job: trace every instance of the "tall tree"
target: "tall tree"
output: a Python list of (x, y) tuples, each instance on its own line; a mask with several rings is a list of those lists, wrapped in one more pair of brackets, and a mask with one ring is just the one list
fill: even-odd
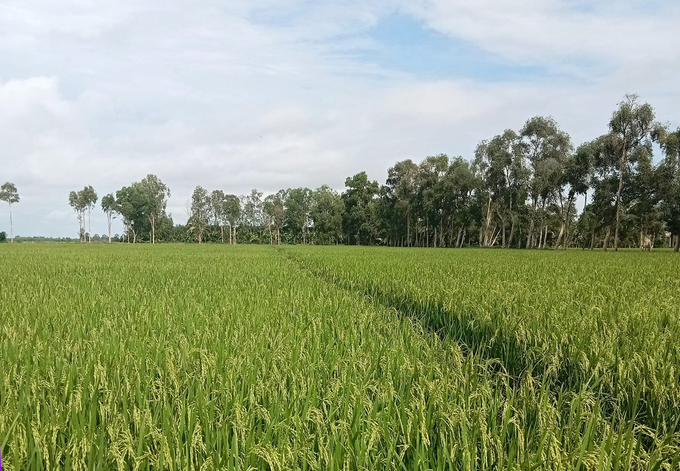
[(326, 244), (336, 244), (342, 242), (342, 222), (344, 206), (341, 196), (327, 185), (324, 185), (314, 190), (311, 196), (311, 204), (310, 215), (313, 225), (315, 243)]
[(12, 208), (12, 204), (20, 203), (20, 198), (16, 186), (10, 182), (6, 182), (0, 186), (0, 200), (8, 203), (10, 222), (10, 238), (12, 243), (14, 242), (13, 229)]
[(79, 198), (81, 199), (81, 206), (87, 210), (87, 217), (88, 229), (86, 233), (86, 237), (88, 242), (92, 242), (91, 221), (91, 211), (94, 207), (98, 199), (97, 193), (95, 191), (93, 187), (88, 185), (89, 186), (84, 187), (79, 194)]
[(225, 219), (230, 227), (230, 243), (236, 244), (236, 229), (241, 216), (241, 201), (237, 195), (229, 194), (225, 196), (223, 204), (223, 211)]
[(108, 243), (111, 243), (112, 239), (112, 222), (115, 218), (115, 214), (118, 212), (116, 200), (115, 196), (112, 194), (108, 194), (102, 197), (101, 203), (101, 207), (107, 217), (108, 235)]
[(665, 129), (659, 127), (656, 134), (659, 142), (664, 153), (664, 158), (658, 167), (656, 175), (658, 184), (660, 203), (660, 209), (668, 230), (671, 234), (671, 243), (674, 248), (675, 252), (680, 252), (680, 127), (674, 132), (669, 132)]
[[(502, 135), (498, 135), (489, 141), (483, 141), (477, 148), (475, 154), (475, 166), (483, 180), (488, 199), (483, 234), (483, 246), (494, 246), (500, 236), (502, 247), (508, 247), (512, 244), (517, 220), (518, 205), (523, 204), (526, 197), (526, 182), (528, 178), (528, 172), (524, 163), (523, 144), (516, 133), (511, 130), (506, 130)], [(510, 223), (509, 237), (506, 237), (508, 223)], [(500, 227), (492, 222), (496, 219), (499, 223)]]
[(531, 205), (529, 216), (529, 227), (526, 246), (528, 248), (535, 246), (534, 232), (539, 206), (544, 209), (553, 197), (563, 175), (563, 166), (570, 153), (572, 148), (569, 135), (560, 129), (558, 125), (552, 118), (536, 116), (528, 120), (520, 132), (521, 139), (524, 145), (523, 150), (529, 163), (531, 171), (530, 179), (527, 187)]
[(585, 143), (578, 147), (576, 151), (565, 161), (562, 184), (568, 186), (568, 192), (566, 210), (563, 207), (562, 220), (562, 225), (556, 246), (560, 246), (562, 234), (565, 240), (564, 248), (567, 249), (571, 220), (571, 213), (577, 195), (584, 195), (584, 211), (587, 204), (587, 193), (593, 179), (593, 150), (592, 143)]
[[(212, 216), (215, 222), (220, 228), (220, 235), (221, 243), (224, 244), (224, 229), (227, 223), (226, 217), (224, 209), (224, 204), (226, 196), (222, 190), (214, 190), (210, 195), (210, 203)], [(231, 231), (229, 235), (231, 236)]]
[(155, 245), (155, 237), (157, 225), (165, 215), (167, 204), (167, 200), (171, 195), (170, 190), (156, 175), (150, 174), (140, 181), (140, 187), (146, 200), (145, 213), (150, 222), (151, 230), (151, 242)]
[(264, 199), (263, 206), (263, 210), (268, 220), (268, 226), (270, 230), (270, 244), (276, 243), (276, 245), (281, 245), (281, 231), (285, 222), (287, 197), (290, 190), (285, 190), (281, 189), (277, 193), (269, 195)]
[(593, 184), (594, 190), (593, 194), (592, 209), (595, 216), (595, 224), (596, 232), (605, 231), (602, 247), (604, 251), (608, 251), (612, 231), (616, 217), (616, 196), (619, 179), (619, 157), (617, 141), (613, 135), (607, 134), (597, 138), (590, 143), (593, 154)]
[(443, 180), (449, 165), (449, 160), (447, 154), (438, 154), (440, 155), (426, 157), (418, 167), (417, 181), (418, 183), (417, 200), (417, 208), (420, 218), (425, 221), (425, 230), (424, 234), (425, 246), (429, 246), (431, 239), (433, 247), (437, 247), (438, 231), (441, 235), (444, 209), (445, 191)]
[(616, 215), (614, 245), (615, 250), (618, 250), (621, 212), (621, 197), (625, 178), (630, 166), (634, 163), (630, 157), (636, 155), (637, 148), (650, 138), (655, 126), (654, 120), (655, 116), (653, 108), (648, 103), (640, 104), (636, 95), (627, 95), (613, 114), (609, 124), (611, 134), (614, 139), (619, 154), (618, 185), (616, 195)]
[(263, 193), (257, 189), (253, 189), (249, 194), (241, 197), (241, 210), (240, 212), (242, 225), (245, 230), (241, 233), (245, 233), (248, 242), (255, 242), (262, 243), (262, 233), (264, 224), (263, 201), (262, 202)]
[(412, 160), (408, 159), (397, 163), (389, 169), (386, 184), (387, 191), (386, 196), (390, 201), (389, 205), (392, 210), (392, 219), (391, 224), (401, 225), (403, 228), (394, 234), (395, 238), (406, 236), (406, 245), (411, 247), (412, 241), (412, 230), (418, 186), (418, 166)]
[(306, 188), (296, 188), (289, 191), (285, 202), (285, 218), (284, 223), (296, 243), (300, 243), (304, 244), (308, 243), (308, 232), (311, 222), (310, 216), (312, 201), (312, 193), (310, 189)]
[(85, 234), (84, 225), (84, 212), (85, 208), (83, 204), (83, 200), (80, 195), (80, 192), (72, 191), (69, 194), (69, 204), (72, 208), (76, 214), (79, 224), (79, 238), (80, 242), (84, 241)]
[(379, 187), (378, 182), (369, 180), (366, 172), (361, 172), (351, 177), (348, 177), (345, 182), (346, 190), (342, 195), (342, 199), (345, 207), (343, 222), (343, 231), (347, 236), (347, 240), (350, 245), (359, 244), (363, 244), (367, 245), (375, 242), (375, 231), (376, 227), (374, 199), (378, 193)]
[(201, 186), (197, 186), (192, 194), (191, 207), (191, 215), (189, 219), (189, 223), (195, 231), (197, 236), (197, 240), (200, 245), (203, 241), (204, 232), (210, 221), (211, 214), (213, 212), (210, 195), (206, 189)]
[[(126, 231), (128, 242), (136, 243), (137, 237), (140, 233), (145, 232), (149, 227), (149, 220), (147, 216), (147, 208), (148, 200), (143, 188), (139, 182), (135, 182), (129, 186), (122, 188), (116, 192), (116, 204), (118, 212), (122, 216)], [(132, 241), (129, 239), (132, 234)]]
[[(474, 221), (473, 206), (473, 194), (478, 188), (480, 183), (474, 173), (469, 162), (460, 157), (455, 157), (451, 162), (444, 180), (446, 199), (446, 205), (449, 207), (451, 232), (449, 246), (461, 247), (467, 234), (467, 233)], [(453, 231), (457, 229), (454, 235)]]

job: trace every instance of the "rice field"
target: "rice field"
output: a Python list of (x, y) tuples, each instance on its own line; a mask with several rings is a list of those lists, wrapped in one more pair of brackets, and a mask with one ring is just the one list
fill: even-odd
[(13, 245), (0, 246), (0, 434), (3, 470), (43, 469), (300, 470), (368, 469), (673, 470), (680, 468), (680, 261), (673, 253), (400, 249), (345, 247), (292, 247), (157, 245)]

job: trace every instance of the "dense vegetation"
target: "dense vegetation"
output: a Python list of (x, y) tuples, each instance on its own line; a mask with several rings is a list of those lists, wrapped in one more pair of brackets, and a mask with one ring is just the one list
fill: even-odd
[[(108, 219), (108, 240), (135, 242), (143, 241), (296, 244), (347, 244), (434, 247), (492, 246), (523, 248), (570, 247), (596, 248), (623, 247), (680, 247), (680, 129), (674, 131), (656, 121), (653, 108), (629, 95), (612, 114), (608, 133), (574, 148), (570, 137), (552, 118), (531, 117), (519, 131), (507, 130), (479, 144), (472, 159), (443, 155), (429, 156), (419, 163), (406, 159), (390, 167), (385, 185), (372, 181), (364, 171), (346, 179), (342, 194), (325, 185), (315, 190), (307, 188), (286, 189), (267, 195), (255, 189), (243, 197), (197, 186), (191, 198), (188, 224), (176, 225), (166, 210), (170, 189), (154, 174), (101, 198), (101, 207)], [(90, 215), (99, 198), (91, 185), (70, 193), (68, 201), (78, 217), (80, 241), (96, 241), (104, 236), (91, 236)], [(7, 182), (0, 193), (0, 199), (11, 204), (19, 201), (15, 185)], [(120, 216), (125, 229), (123, 235), (112, 235), (112, 220)], [(654, 144), (663, 154), (654, 163)]]
[(3, 469), (443, 469), (677, 469), (680, 464), (680, 298), (677, 257), (626, 251), (615, 255), (588, 252), (448, 251), (329, 247), (262, 247), (93, 245), (89, 246), (22, 244), (0, 248), (0, 264), (8, 275), (0, 287), (0, 432)]

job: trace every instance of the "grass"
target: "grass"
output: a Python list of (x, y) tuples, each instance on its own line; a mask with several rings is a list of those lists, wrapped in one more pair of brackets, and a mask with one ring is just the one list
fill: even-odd
[(3, 469), (590, 469), (676, 469), (680, 464), (680, 334), (680, 260), (672, 254), (552, 252), (305, 247), (139, 246), (16, 245), (0, 247), (0, 262), (4, 275), (0, 291), (0, 430)]

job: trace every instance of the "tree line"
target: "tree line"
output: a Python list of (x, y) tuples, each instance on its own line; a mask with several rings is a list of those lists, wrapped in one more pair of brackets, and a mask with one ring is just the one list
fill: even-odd
[[(569, 135), (550, 117), (532, 117), (519, 130), (507, 130), (479, 144), (471, 160), (439, 154), (415, 163), (409, 159), (397, 162), (389, 169), (385, 185), (369, 179), (364, 171), (347, 178), (342, 193), (324, 185), (314, 190), (307, 188), (284, 189), (266, 196), (258, 190), (239, 196), (197, 186), (187, 209), (189, 215), (187, 225), (175, 225), (166, 210), (170, 190), (156, 175), (150, 175), (100, 199), (108, 220), (108, 240), (130, 242), (182, 242), (381, 245), (411, 247), (458, 247), (469, 246), (515, 248), (610, 248), (667, 246), (680, 250), (680, 128), (674, 131), (656, 121), (653, 107), (632, 95), (625, 97), (612, 114), (606, 134), (575, 147)], [(90, 185), (69, 194), (69, 202), (78, 219), (80, 241), (91, 241), (90, 215), (98, 196)], [(17, 189), (3, 186), (0, 201), (18, 202)], [(125, 229), (121, 236), (111, 234), (112, 220), (120, 216)], [(653, 162), (653, 148), (656, 143), (664, 155), (658, 165)], [(576, 208), (578, 199), (583, 199), (583, 207)]]

